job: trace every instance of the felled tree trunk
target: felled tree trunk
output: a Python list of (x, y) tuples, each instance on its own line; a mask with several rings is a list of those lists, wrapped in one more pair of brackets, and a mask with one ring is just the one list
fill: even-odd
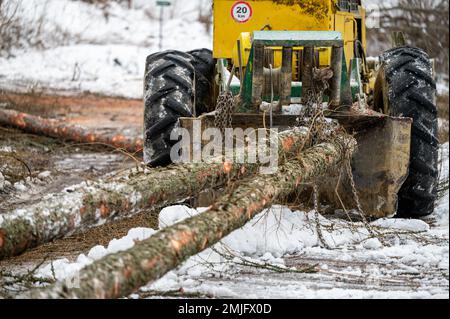
[(0, 125), (7, 125), (35, 134), (81, 143), (96, 143), (103, 144), (122, 149), (132, 153), (138, 153), (143, 151), (143, 140), (139, 138), (128, 137), (120, 134), (99, 134), (81, 127), (72, 125), (66, 125), (57, 120), (47, 119), (41, 117), (15, 111), (16, 110), (10, 110), (0, 109)]
[[(144, 209), (156, 209), (161, 206), (175, 203), (197, 194), (205, 189), (209, 189), (223, 185), (227, 181), (241, 178), (255, 173), (260, 166), (256, 163), (239, 163), (218, 161), (214, 163), (205, 163), (174, 165), (168, 168), (153, 169), (146, 171), (116, 178), (111, 181), (81, 184), (72, 189), (67, 189), (64, 193), (48, 195), (39, 203), (25, 209), (21, 209), (0, 216), (0, 260), (12, 256), (20, 254), (26, 250), (65, 236), (77, 230), (109, 221), (119, 216), (123, 217), (130, 216)], [(279, 157), (281, 161), (295, 156), (308, 139), (309, 134), (307, 129), (301, 128), (279, 134)]]
[(216, 243), (232, 232), (242, 227), (257, 214), (274, 203), (278, 199), (283, 198), (302, 185), (324, 175), (343, 161), (352, 153), (356, 143), (353, 138), (340, 136), (329, 142), (318, 145), (307, 150), (296, 159), (285, 163), (275, 175), (259, 175), (252, 179), (242, 183), (230, 194), (224, 196), (208, 211), (167, 228), (159, 232), (150, 238), (137, 244), (129, 250), (108, 256), (92, 264), (80, 272), (79, 277), (80, 286), (76, 288), (71, 288), (60, 282), (42, 290), (36, 290), (31, 293), (31, 298), (117, 298), (129, 295), (148, 283), (161, 277), (169, 271), (178, 266), (189, 257), (197, 254)]

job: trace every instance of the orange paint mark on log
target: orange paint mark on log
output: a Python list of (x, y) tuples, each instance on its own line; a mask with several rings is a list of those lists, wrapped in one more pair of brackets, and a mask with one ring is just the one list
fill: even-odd
[(178, 252), (189, 243), (193, 240), (194, 235), (192, 232), (188, 232), (187, 231), (179, 233), (178, 239), (173, 239), (171, 240), (171, 244), (175, 251)]
[(129, 279), (131, 276), (133, 272), (131, 267), (127, 266), (126, 266), (123, 271), (123, 276), (127, 279)]
[(208, 243), (208, 239), (206, 238), (205, 238), (202, 243), (201, 248), (202, 250), (206, 248)]
[(253, 203), (255, 204), (250, 205), (247, 210), (247, 218), (250, 219), (253, 217), (254, 212), (259, 210), (260, 209), (266, 204), (264, 203), (260, 203), (262, 204), (257, 203)]
[(92, 143), (96, 141), (96, 136), (93, 134), (89, 134), (86, 136), (86, 140), (90, 143)]
[(5, 244), (6, 240), (5, 241), (6, 236), (5, 232), (2, 230), (0, 230), (0, 248), (3, 248), (4, 244)]
[(24, 119), (26, 116), (27, 115), (23, 113), (19, 113), (18, 115), (13, 118), (13, 121), (15, 125), (21, 128), (25, 128), (26, 127), (26, 123), (25, 123)]
[(136, 149), (137, 148), (142, 148), (143, 146), (143, 140), (141, 139), (137, 139), (135, 142)]
[(292, 148), (294, 144), (294, 139), (292, 137), (288, 137), (288, 138), (283, 139), (282, 144), (283, 150), (286, 152), (290, 151)]
[(108, 217), (110, 212), (108, 207), (104, 204), (102, 203), (100, 207), (100, 213), (102, 218), (106, 218)]
[(85, 214), (87, 210), (86, 207), (82, 206), (84, 207), (81, 207), (79, 211), (80, 213), (81, 218), (83, 218), (83, 217)]
[(223, 168), (225, 173), (227, 174), (231, 173), (233, 166), (233, 164), (231, 162), (227, 161), (225, 163), (224, 161)]
[(119, 146), (124, 142), (126, 138), (122, 135), (117, 135), (112, 138), (112, 141), (113, 145), (118, 146)]

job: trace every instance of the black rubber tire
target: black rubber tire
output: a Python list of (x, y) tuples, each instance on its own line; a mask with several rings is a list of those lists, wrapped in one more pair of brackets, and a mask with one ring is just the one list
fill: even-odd
[(213, 52), (210, 50), (205, 48), (186, 52), (190, 54), (195, 58), (192, 62), (196, 72), (196, 93), (199, 98), (196, 102), (196, 111), (201, 114), (205, 112), (214, 110), (214, 97), (213, 90), (215, 62), (214, 63)]
[(174, 128), (178, 126), (180, 117), (189, 117), (193, 116), (193, 109), (195, 94), (195, 85), (194, 80), (195, 70), (192, 64), (193, 56), (187, 53), (176, 51), (166, 51), (153, 54), (147, 57), (144, 85), (144, 99), (145, 103), (144, 120), (144, 159), (145, 163), (153, 167), (160, 166), (165, 166), (171, 164), (170, 152), (172, 147), (176, 141), (171, 141), (170, 136)]
[(179, 125), (179, 118), (198, 116), (205, 112), (212, 104), (212, 86), (214, 65), (211, 50), (201, 49), (189, 53), (177, 51), (166, 51), (153, 54), (147, 57), (144, 84), (145, 111), (144, 116), (144, 162), (152, 167), (171, 165), (170, 151), (175, 142), (170, 139), (171, 132)]
[(381, 67), (375, 86), (374, 105), (376, 110), (380, 110), (392, 116), (413, 118), (411, 149), (411, 157), (409, 175), (399, 194), (399, 200), (398, 217), (417, 218), (427, 216), (433, 213), (438, 191), (438, 158), (439, 150), (438, 129), (438, 116), (436, 104), (436, 83), (433, 77), (432, 64), (429, 57), (423, 50), (410, 47), (400, 47), (385, 52), (381, 57)]

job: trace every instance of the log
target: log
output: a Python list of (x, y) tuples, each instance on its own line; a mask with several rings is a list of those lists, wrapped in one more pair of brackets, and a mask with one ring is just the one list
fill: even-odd
[(78, 288), (71, 288), (61, 281), (46, 288), (32, 291), (28, 297), (44, 299), (61, 298), (89, 299), (96, 298), (116, 298), (128, 296), (150, 282), (160, 278), (169, 271), (173, 269), (192, 256), (197, 254), (216, 243), (232, 232), (242, 227), (256, 215), (276, 201), (287, 196), (302, 185), (327, 174), (330, 170), (334, 169), (351, 155), (357, 142), (351, 137), (341, 135), (327, 143), (321, 144), (308, 149), (295, 160), (290, 161), (281, 166), (277, 174), (271, 175), (259, 175), (240, 184), (231, 194), (223, 196), (210, 210), (169, 227), (163, 230), (146, 240), (138, 243), (132, 248), (126, 251), (110, 255), (96, 262), (81, 270), (78, 279), (80, 284)]
[(44, 118), (7, 109), (0, 108), (0, 125), (9, 126), (34, 134), (41, 135), (73, 142), (82, 143), (94, 144), (94, 143), (107, 145), (127, 151), (131, 153), (140, 153), (143, 149), (143, 138), (128, 137), (121, 134), (99, 134), (78, 126), (64, 124), (57, 120)]
[[(238, 179), (255, 173), (260, 166), (256, 163), (243, 163), (227, 162), (222, 160), (212, 163), (195, 163), (176, 165), (166, 168), (151, 169), (146, 171), (118, 177), (106, 182), (85, 183), (72, 188), (67, 189), (61, 193), (48, 195), (40, 202), (25, 209), (19, 209), (13, 212), (0, 215), (0, 260), (9, 257), (18, 255), (31, 248), (69, 235), (76, 231), (110, 221), (118, 217), (122, 218), (130, 216), (146, 209), (157, 209), (165, 205), (176, 203), (199, 193), (203, 190), (218, 187), (230, 180)], [(291, 131), (284, 132), (279, 135), (279, 155), (280, 161), (294, 157), (299, 149), (309, 140), (309, 131), (304, 128), (298, 128)]]

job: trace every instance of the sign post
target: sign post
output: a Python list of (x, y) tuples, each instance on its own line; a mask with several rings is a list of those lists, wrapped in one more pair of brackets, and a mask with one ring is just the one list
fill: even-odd
[(164, 8), (170, 6), (171, 4), (171, 2), (166, 0), (157, 0), (156, 3), (160, 8), (160, 19), (159, 24), (160, 22), (159, 43), (159, 50), (162, 51), (163, 47), (163, 31), (164, 13)]

